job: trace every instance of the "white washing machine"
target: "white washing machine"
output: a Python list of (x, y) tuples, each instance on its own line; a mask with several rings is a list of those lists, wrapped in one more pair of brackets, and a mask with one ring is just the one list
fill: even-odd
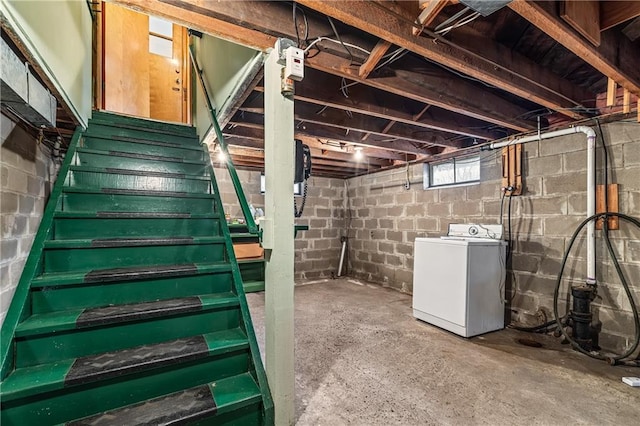
[(416, 238), (414, 250), (413, 313), (416, 318), (464, 337), (470, 337), (504, 328), (504, 295), (506, 248), (506, 242), (501, 240), (502, 227), (498, 228), (494, 225), (459, 225), (451, 224), (447, 237), (435, 238)]

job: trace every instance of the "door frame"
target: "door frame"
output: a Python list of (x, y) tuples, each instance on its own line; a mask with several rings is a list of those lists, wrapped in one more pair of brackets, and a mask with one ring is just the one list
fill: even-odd
[[(104, 91), (106, 78), (105, 71), (105, 51), (104, 47), (105, 35), (105, 14), (104, 1), (99, 1), (94, 6), (97, 16), (93, 23), (93, 48), (92, 67), (93, 91), (92, 108), (95, 110), (105, 110), (105, 104)], [(192, 107), (192, 66), (189, 53), (189, 35), (188, 28), (174, 22), (168, 17), (157, 15), (159, 18), (166, 19), (179, 27), (183, 33), (182, 40), (182, 67), (183, 71), (182, 86), (182, 107), (183, 123), (191, 126), (193, 122)], [(137, 13), (143, 13), (134, 9)], [(116, 5), (120, 7), (125, 7), (118, 4)]]

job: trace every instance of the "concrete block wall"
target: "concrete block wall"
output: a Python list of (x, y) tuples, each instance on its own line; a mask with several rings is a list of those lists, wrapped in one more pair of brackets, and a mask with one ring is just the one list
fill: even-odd
[[(500, 151), (482, 153), (481, 182), (474, 185), (422, 190), (422, 165), (412, 165), (409, 170), (409, 179), (414, 182), (408, 191), (403, 187), (407, 174), (404, 169), (381, 172), (348, 180), (347, 203), (350, 220), (350, 271), (353, 276), (383, 284), (408, 293), (413, 290), (413, 241), (419, 236), (439, 236), (445, 234), (450, 223), (499, 223), (501, 201)], [(514, 246), (512, 272), (508, 274), (507, 297), (510, 301), (507, 313), (516, 322), (527, 325), (537, 324), (544, 318), (552, 318), (554, 288), (562, 257), (574, 230), (586, 216), (586, 144), (583, 135), (576, 135), (524, 145), (524, 195), (512, 199), (512, 225)], [(632, 342), (634, 329), (631, 310), (612, 263), (608, 258), (603, 238), (598, 231), (597, 249), (599, 293), (594, 305), (597, 318), (602, 321), (601, 346), (619, 352)], [(640, 124), (633, 122), (615, 122), (603, 126), (605, 140), (609, 147), (612, 167), (610, 182), (620, 184), (620, 212), (640, 217)], [(620, 231), (611, 231), (611, 237), (623, 270), (633, 290), (636, 303), (640, 303), (640, 230), (622, 222)], [(566, 300), (566, 293), (570, 282), (583, 282), (586, 265), (586, 242), (581, 236), (576, 243), (565, 274), (568, 279), (562, 287), (562, 300)], [(602, 149), (598, 149), (598, 183), (602, 182)], [(507, 204), (505, 200), (505, 229)]]
[(0, 323), (3, 321), (18, 283), (41, 219), (47, 199), (56, 176), (57, 170), (51, 159), (50, 154), (44, 146), (38, 145), (33, 138), (4, 115), (1, 115), (1, 135), (0, 162), (1, 177), (0, 188), (1, 231), (0, 262)]
[[(296, 220), (297, 224), (309, 226), (309, 230), (298, 233), (295, 242), (295, 281), (304, 280), (330, 278), (337, 269), (341, 245), (340, 238), (345, 233), (344, 206), (345, 181), (338, 179), (331, 179), (312, 176), (308, 182), (308, 192), (306, 204), (302, 217)], [(215, 172), (226, 213), (230, 214), (231, 218), (239, 218), (243, 217), (233, 186), (226, 168), (216, 168)], [(248, 201), (255, 207), (264, 209), (264, 195), (260, 193), (260, 172), (254, 171), (239, 170), (238, 174), (243, 186)], [(296, 197), (297, 205), (301, 206), (301, 199)]]

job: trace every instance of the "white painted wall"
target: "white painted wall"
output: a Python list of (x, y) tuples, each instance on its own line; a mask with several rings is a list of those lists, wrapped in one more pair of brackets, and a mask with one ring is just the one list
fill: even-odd
[(92, 85), (92, 18), (85, 0), (41, 0), (37, 1), (27, 0), (0, 0), (0, 10), (45, 71), (48, 77), (65, 98), (79, 120), (85, 125), (91, 113)]
[[(247, 78), (253, 78), (251, 71), (256, 60), (262, 61), (262, 53), (250, 48), (204, 34), (201, 39), (194, 38), (194, 42), (197, 60), (204, 72), (207, 88), (217, 110), (219, 117), (232, 107), (231, 101), (237, 90)], [(197, 77), (194, 81), (195, 99), (195, 118), (194, 122), (201, 138), (204, 138), (211, 123), (204, 98)]]

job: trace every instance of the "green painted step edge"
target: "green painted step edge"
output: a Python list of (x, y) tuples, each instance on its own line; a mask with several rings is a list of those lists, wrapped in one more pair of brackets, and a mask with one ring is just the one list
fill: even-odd
[[(64, 193), (83, 193), (90, 194), (111, 195), (134, 196), (164, 197), (177, 198), (200, 198), (213, 199), (217, 196), (214, 194), (201, 193), (177, 192), (163, 191), (141, 190), (122, 190), (124, 192), (104, 192), (101, 188), (79, 187), (76, 186), (72, 187), (66, 186), (62, 188)], [(115, 189), (113, 188), (104, 188), (107, 189)]]
[(99, 119), (115, 122), (128, 122), (145, 123), (148, 127), (156, 126), (164, 128), (174, 128), (190, 132), (196, 134), (197, 129), (191, 124), (180, 122), (173, 122), (155, 119), (148, 117), (142, 117), (118, 112), (99, 109), (93, 109), (90, 120)]
[[(88, 283), (84, 281), (86, 274), (91, 271), (75, 271), (72, 273), (51, 273), (43, 274), (33, 279), (31, 284), (32, 288), (38, 288), (56, 286), (81, 285), (90, 285), (105, 284), (103, 283)], [(199, 264), (195, 264), (197, 268), (197, 272), (177, 276), (175, 277), (197, 275), (202, 275), (210, 273), (223, 273), (230, 272), (232, 269), (231, 265), (227, 262), (216, 262), (218, 263)], [(129, 280), (116, 280), (115, 282), (126, 282)]]
[[(110, 169), (90, 166), (76, 165), (72, 165), (69, 170), (80, 172), (85, 172), (107, 174), (130, 176), (146, 176), (173, 179), (189, 180), (208, 181), (208, 177), (200, 175), (194, 175), (184, 174), (180, 177), (178, 173), (160, 173), (156, 172), (151, 176), (146, 170), (126, 169)], [(122, 173), (118, 171), (121, 170), (128, 172), (126, 173)]]
[[(63, 389), (71, 389), (75, 386), (65, 386), (65, 379), (75, 359), (17, 369), (4, 380), (0, 389), (0, 397), (3, 401), (7, 401), (25, 397)], [(237, 328), (202, 335), (206, 342), (209, 349), (209, 357), (249, 348), (246, 336), (241, 329)], [(152, 363), (149, 368), (135, 369), (135, 373), (157, 369)], [(123, 374), (120, 378), (126, 378), (127, 374)]]
[(259, 388), (252, 376), (248, 372), (240, 375), (226, 378), (210, 384), (210, 388), (212, 392), (217, 408), (217, 414), (221, 414), (235, 410), (261, 401), (261, 393)]
[[(149, 217), (142, 216), (145, 212), (132, 212), (132, 216), (113, 217), (105, 216), (101, 216), (96, 212), (76, 212), (56, 211), (53, 218), (66, 219), (82, 218), (89, 219), (122, 219), (126, 220), (139, 219), (148, 219)], [(174, 220), (178, 219), (182, 220), (193, 219), (219, 219), (220, 215), (216, 213), (207, 213), (203, 214), (191, 214), (187, 217), (180, 217), (178, 218), (169, 216), (165, 217), (154, 217), (152, 218), (160, 220), (169, 219)], [(152, 212), (147, 212), (150, 215), (157, 215), (162, 213)], [(169, 215), (174, 214), (181, 214), (179, 213), (169, 213)], [(119, 213), (126, 214), (126, 212), (116, 212)], [(184, 212), (184, 214), (189, 214), (188, 212)]]
[(240, 264), (244, 264), (265, 263), (265, 259), (263, 258), (259, 258), (257, 259), (242, 259), (237, 261), (239, 265)]
[[(125, 321), (119, 321), (115, 323), (106, 322), (90, 326), (78, 328), (76, 325), (77, 318), (86, 310), (82, 309), (73, 309), (75, 310), (62, 311), (44, 314), (32, 315), (17, 326), (15, 336), (22, 337), (41, 335), (57, 332), (76, 329), (83, 330), (87, 330), (98, 327), (126, 324), (139, 321), (149, 321), (149, 318), (138, 319), (136, 318)], [(223, 293), (194, 296), (199, 298), (201, 302), (201, 310), (189, 312), (188, 314), (192, 314), (226, 307), (237, 306), (239, 303), (235, 294), (228, 292)], [(185, 311), (161, 316), (163, 318), (176, 315), (185, 315)]]
[(231, 232), (230, 235), (233, 240), (238, 239), (242, 239), (251, 238), (256, 240), (256, 243), (259, 239), (259, 236), (254, 234), (246, 233), (235, 233)]
[[(134, 159), (140, 161), (148, 161), (165, 162), (179, 164), (186, 164), (205, 165), (204, 160), (191, 160), (174, 157), (154, 156), (155, 158), (140, 158), (136, 157), (137, 153), (132, 153), (121, 151), (113, 151), (120, 153), (119, 157), (128, 158)], [(98, 155), (109, 156), (113, 156), (111, 151), (100, 150), (91, 148), (78, 148), (76, 151), (80, 153), (84, 153)]]
[[(128, 244), (123, 242), (121, 245), (104, 247), (105, 246), (94, 246), (93, 241), (100, 241), (100, 239), (73, 239), (51, 240), (46, 241), (44, 247), (46, 249), (79, 248), (86, 248), (90, 249), (105, 248), (132, 247), (163, 246), (192, 245), (221, 244), (225, 242), (225, 237), (213, 236), (211, 237), (195, 237), (188, 239), (183, 239), (174, 243), (158, 244), (135, 244), (134, 242), (137, 238), (124, 238), (124, 240), (130, 240)], [(157, 240), (165, 240), (168, 238), (186, 238), (182, 236), (176, 236), (174, 237), (161, 237)], [(141, 239), (148, 240), (153, 240), (153, 238), (141, 237)]]
[(179, 149), (200, 152), (202, 151), (201, 145), (187, 145), (176, 143), (156, 141), (152, 139), (134, 138), (133, 137), (129, 138), (122, 136), (113, 136), (101, 135), (97, 133), (93, 133), (89, 130), (82, 136), (86, 139), (99, 139), (107, 141), (113, 140), (114, 141), (129, 143), (133, 144), (150, 145), (175, 149)]
[(260, 292), (265, 290), (265, 282), (263, 281), (243, 281), (243, 286), (245, 293), (256, 292)]
[(184, 131), (183, 128), (167, 126), (164, 128), (153, 124), (165, 124), (152, 121), (136, 120), (112, 120), (99, 117), (92, 117), (89, 121), (89, 127), (92, 125), (113, 127), (119, 129), (146, 132), (152, 134), (156, 133), (166, 135), (184, 138), (197, 139), (196, 129), (190, 126), (184, 126)]

